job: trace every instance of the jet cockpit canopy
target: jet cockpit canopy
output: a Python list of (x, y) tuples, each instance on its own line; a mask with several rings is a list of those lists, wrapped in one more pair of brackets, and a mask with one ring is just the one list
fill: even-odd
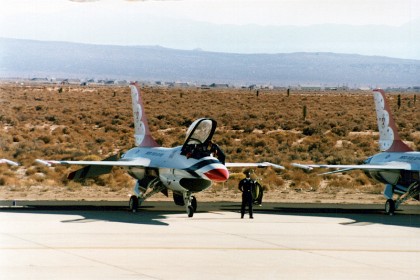
[(208, 145), (214, 134), (217, 124), (215, 120), (208, 118), (201, 118), (196, 120), (191, 124), (186, 133), (186, 139), (182, 148), (182, 154), (186, 154), (194, 149), (194, 150), (202, 148), (203, 149)]
[(185, 143), (188, 144), (202, 144), (206, 143), (210, 141), (213, 135), (217, 125), (216, 121), (211, 119), (205, 118), (200, 118), (193, 122), (188, 129), (186, 133), (186, 138)]

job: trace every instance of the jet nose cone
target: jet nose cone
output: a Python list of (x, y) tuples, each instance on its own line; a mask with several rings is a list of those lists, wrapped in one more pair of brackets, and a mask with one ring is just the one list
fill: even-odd
[(209, 179), (215, 182), (225, 182), (229, 177), (229, 173), (227, 169), (226, 169), (216, 168), (218, 169), (213, 169), (204, 173)]

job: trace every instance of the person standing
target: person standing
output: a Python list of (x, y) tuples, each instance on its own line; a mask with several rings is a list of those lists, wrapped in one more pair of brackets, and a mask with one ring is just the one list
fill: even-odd
[(250, 219), (253, 219), (253, 194), (255, 186), (255, 182), (250, 178), (250, 173), (251, 172), (247, 171), (243, 173), (247, 176), (239, 182), (239, 189), (242, 193), (241, 217), (242, 218), (244, 217), (245, 211), (246, 206), (248, 206), (249, 215)]

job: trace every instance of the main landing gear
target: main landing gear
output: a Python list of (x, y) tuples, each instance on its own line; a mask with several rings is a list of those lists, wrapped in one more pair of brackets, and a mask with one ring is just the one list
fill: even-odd
[(389, 215), (393, 215), (395, 211), (395, 204), (394, 200), (390, 199), (387, 199), (386, 203), (385, 204), (385, 213)]
[[(420, 187), (419, 182), (414, 182), (408, 187), (406, 192), (399, 196), (396, 200), (392, 200), (391, 198), (388, 198), (385, 204), (385, 213), (389, 215), (393, 215), (400, 205), (409, 199), (419, 195), (420, 191)], [(390, 184), (387, 188), (391, 188)], [(387, 190), (385, 190), (385, 193), (387, 193)]]
[[(138, 209), (141, 205), (143, 201), (155, 194), (165, 189), (165, 187), (162, 183), (158, 178), (155, 178), (149, 182), (147, 187), (142, 190), (140, 190), (139, 183), (137, 182), (134, 188), (134, 193), (137, 195), (132, 195), (129, 200), (129, 210), (134, 213), (137, 212)], [(147, 193), (145, 191), (149, 190)]]
[(136, 195), (132, 195), (129, 200), (129, 210), (134, 213), (137, 212), (137, 211), (143, 200), (142, 200), (138, 197)]

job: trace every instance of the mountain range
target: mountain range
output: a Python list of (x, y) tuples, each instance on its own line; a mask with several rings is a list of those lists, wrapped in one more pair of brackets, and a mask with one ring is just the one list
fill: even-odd
[(265, 54), (249, 54), (210, 52), (199, 50), (180, 50), (165, 48), (158, 46), (127, 46), (97, 45), (73, 43), (0, 38), (0, 77), (5, 78), (15, 77), (30, 78), (36, 77), (61, 78), (73, 78), (118, 79), (148, 81), (167, 81), (190, 82), (199, 84), (222, 83), (241, 85), (260, 84), (282, 86), (307, 85), (322, 85), (335, 86), (346, 85), (350, 87), (370, 86), (375, 87), (403, 87), (420, 86), (420, 60), (402, 59), (378, 56), (366, 56), (354, 54), (344, 54), (321, 52), (308, 52)]

